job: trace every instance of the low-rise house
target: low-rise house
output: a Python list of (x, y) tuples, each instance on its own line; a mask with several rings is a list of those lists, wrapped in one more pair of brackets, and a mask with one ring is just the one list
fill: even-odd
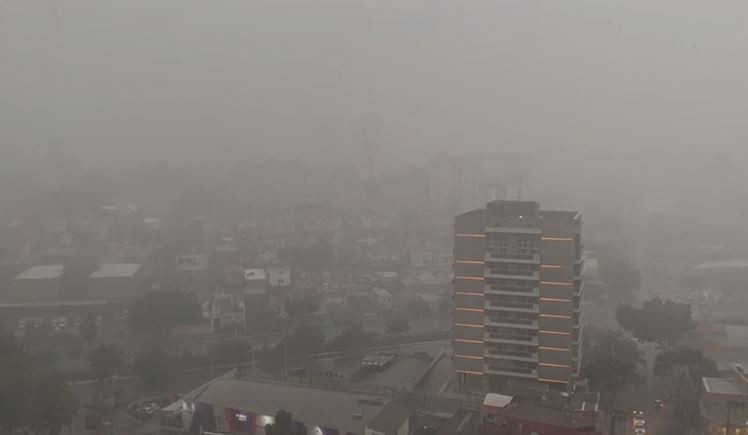
[(89, 297), (98, 300), (104, 300), (117, 303), (128, 303), (134, 298), (138, 296), (142, 287), (141, 274), (141, 264), (137, 263), (106, 263), (100, 265), (94, 273), (90, 276), (89, 285)]
[(227, 330), (245, 330), (246, 326), (246, 314), (245, 303), (243, 298), (230, 294), (222, 293), (214, 294), (211, 302), (210, 319), (212, 328), (214, 333)]
[(732, 369), (728, 370), (724, 377), (702, 377), (702, 387), (701, 409), (704, 433), (714, 434), (725, 433), (728, 425), (731, 433), (743, 435), (748, 433), (748, 379), (742, 365), (736, 364)]
[(57, 300), (60, 296), (61, 284), (61, 279), (64, 269), (63, 265), (38, 265), (30, 268), (12, 278), (6, 290), (6, 300), (10, 302), (45, 302)]
[(291, 285), (291, 272), (289, 267), (283, 266), (275, 266), (267, 268), (267, 272), (268, 282), (270, 286), (275, 287), (287, 287)]
[(481, 433), (485, 435), (602, 435), (602, 418), (599, 412), (599, 393), (567, 393), (545, 388), (540, 397), (528, 396), (522, 397), (506, 394), (488, 393), (485, 397), (481, 412)]
[(391, 310), (393, 307), (393, 301), (392, 294), (387, 290), (383, 288), (377, 287), (373, 287), (371, 291), (375, 302), (379, 307), (380, 309), (387, 310)]

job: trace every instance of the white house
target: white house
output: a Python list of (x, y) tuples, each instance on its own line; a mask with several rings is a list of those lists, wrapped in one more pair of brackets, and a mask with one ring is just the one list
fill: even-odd
[(391, 293), (387, 289), (377, 287), (373, 287), (372, 291), (375, 303), (381, 308), (387, 310), (392, 309), (393, 301)]

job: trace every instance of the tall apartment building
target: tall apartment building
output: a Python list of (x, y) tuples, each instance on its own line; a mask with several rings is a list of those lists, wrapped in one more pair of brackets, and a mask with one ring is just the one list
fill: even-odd
[(498, 200), (488, 203), (485, 209), (476, 209), (457, 216), (455, 221), (454, 280), (454, 366), (460, 385), (483, 385), (495, 391), (508, 379), (541, 382), (560, 389), (570, 389), (579, 372), (582, 357), (580, 311), (582, 292), (582, 274), (581, 217), (578, 212), (540, 210), (538, 202)]

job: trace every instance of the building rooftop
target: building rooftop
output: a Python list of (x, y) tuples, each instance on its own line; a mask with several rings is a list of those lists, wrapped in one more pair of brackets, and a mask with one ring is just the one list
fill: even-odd
[(484, 407), (485, 406), (497, 408), (503, 408), (510, 404), (514, 398), (511, 396), (494, 393), (487, 393), (483, 402)]
[(386, 298), (390, 298), (391, 297), (391, 293), (387, 290), (383, 288), (375, 287), (373, 289), (372, 287), (372, 292), (378, 297)]
[(244, 276), (245, 280), (250, 281), (263, 281), (267, 279), (266, 273), (264, 269), (259, 269), (256, 268), (252, 269), (244, 269)]
[(726, 260), (722, 261), (710, 261), (702, 263), (693, 267), (692, 270), (701, 270), (724, 269), (741, 269), (748, 268), (748, 260)]
[(528, 421), (537, 422), (560, 427), (572, 428), (595, 427), (595, 422), (594, 418), (576, 415), (563, 410), (541, 406), (521, 405), (509, 406), (501, 413), (508, 417)]
[[(343, 433), (363, 434), (365, 426), (381, 412), (387, 399), (377, 396), (279, 383), (264, 383), (238, 379), (220, 379), (209, 384), (196, 396), (195, 401), (212, 404), (216, 408), (215, 412), (222, 413), (221, 406), (263, 415), (273, 416), (278, 409), (286, 409), (293, 414), (294, 420), (303, 423), (309, 427), (317, 426), (334, 428)], [(383, 401), (374, 400), (379, 398)]]
[(64, 269), (64, 265), (37, 265), (39, 266), (34, 266), (14, 277), (14, 280), (43, 280), (60, 278)]
[(704, 377), (702, 379), (704, 387), (706, 392), (710, 393), (727, 394), (742, 394), (741, 390), (734, 380), (727, 378)]
[(137, 263), (106, 263), (100, 265), (98, 269), (91, 275), (91, 278), (126, 278), (135, 276), (141, 268), (141, 264)]

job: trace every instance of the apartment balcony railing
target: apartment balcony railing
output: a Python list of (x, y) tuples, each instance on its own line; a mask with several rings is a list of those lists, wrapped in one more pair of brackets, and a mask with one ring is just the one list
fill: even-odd
[(511, 296), (516, 296), (539, 297), (540, 294), (539, 287), (520, 287), (498, 286), (494, 286), (499, 288), (494, 288), (488, 283), (484, 288), (484, 294), (502, 295)]
[(506, 327), (520, 329), (538, 329), (538, 321), (530, 319), (524, 319), (501, 317), (497, 317), (485, 316), (484, 319), (484, 324), (489, 326)]
[(534, 303), (509, 302), (490, 300), (486, 300), (484, 303), (484, 309), (490, 310), (505, 311), (513, 312), (534, 313), (539, 313), (539, 304)]
[(520, 335), (500, 333), (484, 332), (484, 341), (491, 343), (509, 344), (532, 345), (538, 345), (538, 340), (537, 336)]

